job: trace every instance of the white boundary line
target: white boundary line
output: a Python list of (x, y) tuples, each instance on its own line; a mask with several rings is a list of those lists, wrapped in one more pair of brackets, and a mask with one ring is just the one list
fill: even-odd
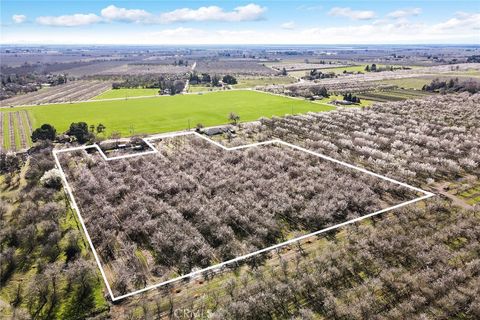
[[(157, 135), (149, 137), (143, 139), (152, 150), (135, 154), (108, 158), (97, 144), (86, 146), (75, 147), (58, 150), (53, 150), (53, 155), (57, 166), (61, 174), (65, 189), (71, 200), (72, 206), (78, 217), (93, 253), (112, 301), (116, 301), (184, 279), (201, 274), (208, 271), (220, 268), (226, 265), (247, 259), (258, 254), (273, 250), (325, 232), (369, 218), (434, 196), (435, 194), (393, 179), (347, 163), (313, 151), (279, 140), (273, 140), (232, 147), (227, 147), (196, 132), (179, 132)], [(359, 217), (292, 239), (220, 263), (156, 284), (148, 286), (142, 289), (119, 296), (114, 296), (108, 281), (101, 262), (90, 237), (68, 181), (58, 158), (58, 153), (68, 152), (93, 148), (98, 150), (105, 161), (109, 161), (157, 153), (158, 151), (150, 141), (167, 138), (187, 135), (195, 135), (227, 151), (231, 151), (264, 145), (275, 144), (284, 145), (333, 162), (347, 167), (373, 176), (424, 194), (424, 195), (402, 203)]]

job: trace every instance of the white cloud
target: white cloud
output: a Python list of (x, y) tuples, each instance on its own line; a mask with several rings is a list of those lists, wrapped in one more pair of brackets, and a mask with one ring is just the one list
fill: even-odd
[(333, 16), (344, 17), (351, 18), (349, 19), (356, 20), (369, 20), (374, 18), (375, 16), (375, 12), (368, 10), (352, 10), (351, 8), (347, 7), (334, 7), (329, 11), (329, 15)]
[(115, 21), (138, 22), (147, 21), (145, 20), (151, 19), (152, 15), (146, 11), (141, 9), (129, 9), (116, 7), (115, 5), (111, 5), (101, 10), (101, 16), (107, 20), (111, 21)]
[[(412, 44), (445, 43), (457, 44), (466, 43), (478, 43), (478, 38), (480, 27), (480, 13), (459, 12), (437, 23), (411, 22), (404, 18), (385, 18), (381, 20), (365, 21), (361, 23), (350, 23), (346, 20), (341, 26), (333, 27), (324, 26), (320, 21), (314, 28), (307, 29), (296, 26), (294, 32), (276, 27), (264, 29), (253, 28), (249, 30), (241, 28), (238, 24), (223, 24), (224, 28), (199, 28), (193, 27), (169, 28), (142, 32), (135, 28), (118, 30), (114, 28), (100, 29), (92, 35), (80, 29), (58, 30), (58, 32), (46, 32), (40, 28), (28, 32), (24, 32), (20, 30), (1, 33), (0, 43), (41, 43), (116, 44), (172, 44), (188, 44), (192, 45), (213, 44), (342, 44)], [(102, 17), (92, 14), (55, 17), (43, 17), (39, 22), (51, 25), (82, 25), (99, 21), (107, 21)], [(151, 25), (151, 29), (158, 27)]]
[(286, 22), (282, 24), (281, 23), (281, 28), (284, 29), (291, 30), (295, 29), (295, 25), (296, 26), (294, 21), (289, 21), (287, 22)]
[(404, 18), (410, 16), (415, 16), (419, 15), (422, 11), (421, 8), (410, 8), (406, 9), (402, 9), (393, 11), (387, 14), (387, 17), (394, 18)]
[(324, 8), (320, 5), (308, 5), (302, 4), (304, 5), (301, 5), (296, 8), (297, 10), (312, 11), (318, 11)]
[(87, 25), (99, 22), (103, 19), (100, 17), (92, 13), (88, 14), (79, 14), (56, 16), (41, 16), (36, 19), (37, 24), (52, 26), (60, 26), (69, 27)]
[(103, 21), (108, 22), (117, 21), (143, 23), (149, 24), (200, 21), (229, 21), (233, 22), (252, 21), (263, 19), (266, 8), (253, 3), (242, 6), (238, 6), (231, 11), (227, 11), (217, 6), (201, 7), (197, 9), (184, 8), (171, 11), (156, 15), (141, 9), (131, 9), (121, 8), (114, 5), (111, 5), (101, 10), (100, 16), (92, 13), (88, 14), (78, 14), (58, 16), (43, 16), (36, 19), (37, 23), (44, 25), (57, 26), (77, 26), (91, 24)]
[(184, 8), (164, 13), (160, 15), (160, 22), (166, 23), (196, 21), (253, 21), (262, 19), (267, 8), (252, 3), (247, 5), (237, 7), (232, 11), (224, 11), (221, 7), (215, 6), (201, 7), (197, 9)]
[[(155, 43), (172, 44), (222, 44), (231, 43), (231, 39), (235, 39), (235, 43), (242, 44), (332, 44), (393, 44), (458, 43), (472, 43), (478, 34), (474, 29), (475, 25), (465, 23), (470, 19), (474, 19), (473, 14), (468, 16), (457, 15), (456, 19), (464, 18), (462, 23), (455, 22), (456, 27), (442, 32), (436, 32), (437, 25), (422, 23), (415, 23), (400, 19), (392, 21), (382, 20), (381, 24), (374, 21), (357, 25), (348, 25), (333, 27), (317, 27), (305, 29), (296, 28), (299, 32), (292, 33), (287, 30), (276, 29), (264, 30), (209, 30), (185, 28), (168, 29), (152, 34), (144, 35), (142, 39), (150, 42), (153, 38)], [(447, 23), (451, 25), (450, 19), (441, 24)]]
[[(444, 22), (436, 24), (432, 26), (431, 30), (435, 32), (443, 32), (447, 30), (456, 29), (464, 27), (469, 27), (476, 30), (480, 29), (480, 13), (472, 13), (458, 12), (455, 17), (448, 20)], [(478, 32), (477, 34), (477, 40), (478, 38)]]
[(433, 24), (420, 23), (400, 24), (397, 21), (383, 24), (365, 23), (358, 25), (351, 25), (347, 24), (337, 27), (324, 27), (320, 24), (315, 28), (303, 29), (297, 28), (296, 32), (276, 28), (270, 29), (253, 29), (247, 30), (239, 28), (221, 29), (206, 29), (185, 27), (161, 29), (154, 32), (141, 32), (134, 28), (117, 32), (100, 30), (93, 35), (80, 29), (70, 29), (66, 31), (50, 32), (46, 33), (39, 29), (23, 33), (1, 33), (0, 43), (12, 44), (16, 43), (85, 44), (94, 44), (169, 45), (239, 44), (346, 44), (436, 44), (440, 43), (461, 44), (478, 42), (478, 32), (473, 26), (465, 25), (458, 25), (454, 28), (438, 31)]
[(17, 24), (23, 23), (25, 21), (27, 17), (25, 15), (21, 15), (15, 14), (12, 16), (12, 21)]

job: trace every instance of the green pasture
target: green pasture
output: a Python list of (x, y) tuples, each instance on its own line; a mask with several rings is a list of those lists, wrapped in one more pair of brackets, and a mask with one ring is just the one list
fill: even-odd
[[(365, 71), (367, 64), (363, 64), (361, 65), (355, 65), (339, 67), (326, 68), (322, 68), (316, 69), (324, 73), (328, 73), (332, 72), (336, 74), (342, 74), (345, 72), (343, 71), (356, 73), (358, 72), (369, 73)], [(288, 71), (287, 69), (289, 75), (296, 77), (302, 77), (309, 73), (309, 70)], [(394, 67), (398, 67), (400, 66), (393, 65), (377, 64), (377, 68), (381, 68), (393, 66)], [(411, 68), (415, 68), (416, 67), (408, 66)], [(371, 66), (371, 63), (367, 65)], [(313, 67), (312, 70), (314, 69)]]
[[(343, 100), (343, 95), (331, 95), (327, 98), (324, 98), (320, 100), (317, 100), (317, 102), (322, 103), (329, 103), (329, 104), (333, 103), (334, 100)], [(374, 101), (366, 99), (361, 99), (360, 104), (356, 104), (343, 106), (341, 107), (361, 107), (373, 105)], [(356, 95), (355, 93), (352, 95)]]
[(235, 111), (240, 117), (240, 121), (252, 121), (262, 117), (280, 116), (293, 113), (304, 113), (310, 111), (328, 111), (335, 108), (321, 103), (313, 103), (308, 101), (272, 95), (254, 91), (238, 90), (207, 93), (200, 95), (193, 94), (189, 95), (165, 96), (146, 98), (128, 99), (104, 101), (91, 101), (80, 103), (54, 104), (20, 108), (14, 108), (15, 111), (23, 109), (28, 110), (31, 116), (34, 128), (46, 123), (54, 125), (59, 133), (66, 131), (71, 123), (83, 121), (90, 125), (102, 123), (107, 127), (106, 136), (114, 131), (118, 131), (124, 136), (129, 136), (135, 134), (147, 134), (183, 130), (189, 127), (193, 128), (197, 123), (201, 123), (205, 126), (212, 126), (228, 123), (228, 114)]
[(388, 84), (395, 85), (401, 88), (407, 88), (412, 89), (421, 90), (425, 84), (429, 84), (432, 80), (432, 78), (424, 77), (420, 77), (418, 78), (411, 78), (395, 79), (383, 80), (379, 82), (382, 84)]
[(119, 89), (113, 89), (106, 91), (92, 99), (95, 100), (105, 99), (120, 98), (124, 98), (144, 96), (153, 96), (158, 95), (159, 91), (159, 89), (136, 88), (130, 89), (132, 88), (123, 88)]
[(401, 101), (409, 99), (421, 98), (432, 94), (432, 93), (424, 91), (412, 89), (402, 89), (398, 88), (398, 89), (379, 91), (373, 91), (364, 93), (357, 95), (362, 99), (366, 99), (374, 101), (382, 102), (395, 101)]
[(295, 83), (297, 80), (294, 78), (287, 76), (277, 77), (253, 77), (237, 78), (238, 83), (232, 87), (239, 89), (242, 88), (253, 88), (257, 86), (273, 85), (277, 85)]
[(217, 87), (201, 85), (189, 85), (188, 92), (191, 93), (205, 92), (214, 91), (219, 91), (224, 89), (221, 87)]
[[(328, 73), (332, 72), (338, 74), (343, 74), (344, 70), (348, 72), (365, 72), (365, 69), (366, 65), (354, 65), (352, 66), (337, 67), (327, 68), (322, 68), (316, 69), (324, 73)], [(309, 74), (310, 70), (297, 70), (293, 71), (288, 71), (288, 75), (299, 78)], [(311, 70), (315, 69), (316, 68), (312, 68)]]
[[(3, 115), (3, 146), (5, 149), (9, 149), (10, 147), (9, 129), (8, 116), (5, 112)], [(0, 112), (3, 112), (3, 110), (0, 110)]]
[[(354, 66), (336, 67), (331, 68), (327, 68), (317, 69), (323, 72), (321, 73), (326, 73), (333, 72), (337, 74), (341, 74), (345, 71), (350, 72), (365, 72), (365, 69), (366, 65), (352, 65)], [(380, 67), (380, 65), (377, 66)]]
[(309, 70), (297, 70), (293, 71), (287, 71), (287, 73), (290, 77), (301, 78), (305, 76), (309, 73)]

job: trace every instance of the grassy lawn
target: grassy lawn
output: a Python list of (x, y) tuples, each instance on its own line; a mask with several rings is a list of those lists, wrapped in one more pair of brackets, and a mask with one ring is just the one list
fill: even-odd
[(421, 90), (422, 88), (425, 84), (429, 84), (432, 80), (431, 78), (406, 78), (402, 79), (398, 79), (384, 80), (379, 83), (384, 84), (388, 84), (395, 85), (401, 88), (407, 88), (412, 89)]
[(8, 114), (4, 112), (3, 115), (3, 146), (5, 149), (9, 149), (10, 147), (9, 129)]
[(452, 75), (457, 75), (461, 77), (474, 77), (472, 78), (480, 77), (480, 71), (476, 69), (472, 68), (469, 69), (461, 71), (453, 70), (447, 73), (449, 75), (454, 74)]
[(188, 92), (191, 93), (201, 92), (216, 91), (223, 90), (223, 88), (219, 87), (215, 87), (200, 85), (190, 85), (188, 89)]
[[(366, 65), (356, 65), (354, 66), (334, 67), (330, 68), (326, 68), (316, 69), (324, 73), (328, 73), (333, 72), (337, 74), (343, 74), (344, 69), (348, 72), (365, 72), (364, 70)], [(299, 70), (297, 71), (290, 71), (289, 70), (288, 75), (299, 78), (303, 77), (308, 74), (309, 74), (310, 70)], [(312, 70), (314, 69), (313, 67)]]
[(71, 123), (82, 121), (92, 124), (103, 123), (107, 128), (106, 132), (107, 136), (113, 131), (120, 131), (123, 136), (144, 133), (156, 133), (188, 129), (189, 121), (192, 128), (198, 123), (208, 126), (224, 124), (228, 122), (228, 114), (233, 111), (240, 115), (241, 121), (251, 121), (263, 117), (280, 116), (291, 113), (304, 113), (310, 111), (328, 111), (334, 109), (334, 107), (323, 104), (271, 95), (259, 92), (238, 90), (234, 91), (214, 92), (201, 95), (188, 95), (166, 96), (125, 100), (101, 101), (94, 101), (82, 103), (45, 105), (41, 106), (19, 108), (15, 108), (16, 111), (23, 109), (29, 110), (35, 128), (44, 123), (49, 123), (55, 126), (58, 132), (65, 132)]
[[(333, 72), (337, 74), (343, 74), (344, 71), (358, 73), (356, 72), (360, 72), (367, 73), (364, 68), (368, 65), (367, 64), (363, 64), (361, 65), (357, 65), (338, 67), (326, 68), (316, 69), (324, 73), (328, 73)], [(304, 70), (302, 71), (296, 71), (288, 72), (289, 75), (296, 77), (302, 77), (306, 75), (309, 71), (308, 70)], [(377, 64), (377, 68), (383, 68), (387, 66), (388, 65), (381, 64)], [(395, 67), (399, 67), (394, 65), (393, 65)], [(409, 66), (411, 68), (415, 68), (410, 66)]]
[(158, 93), (159, 89), (150, 89), (140, 88), (132, 89), (126, 88), (123, 88), (119, 89), (112, 89), (105, 92), (93, 98), (92, 100), (106, 99), (117, 98), (126, 98), (130, 97), (149, 96), (153, 96), (158, 95)]
[(31, 137), (30, 137), (28, 124), (27, 117), (25, 113), (21, 112), (20, 114), (21, 120), (22, 118), (23, 127), (26, 137), (27, 146), (31, 146), (32, 144)]
[[(356, 66), (337, 67), (332, 68), (318, 69), (324, 73), (326, 73), (333, 72), (337, 74), (342, 74), (345, 69), (348, 72), (356, 72), (360, 71), (361, 72), (365, 72), (365, 69), (366, 65), (354, 65)], [(380, 65), (376, 65), (379, 67), (380, 67)]]
[[(322, 103), (332, 103), (333, 100), (343, 100), (343, 95), (331, 95), (327, 98), (324, 98), (320, 100), (317, 100), (317, 102)], [(348, 105), (342, 107), (359, 107), (372, 105), (374, 102), (375, 101), (365, 99), (361, 99), (360, 104)]]
[(20, 130), (19, 125), (20, 125), (17, 118), (15, 114), (13, 116), (14, 135), (15, 139), (15, 143), (17, 150), (20, 150), (22, 148), (21, 143)]
[(238, 89), (243, 88), (253, 88), (256, 86), (270, 85), (279, 84), (288, 84), (297, 82), (298, 81), (294, 78), (287, 76), (283, 77), (254, 77), (238, 78), (238, 84), (234, 85), (233, 87)]
[(461, 193), (460, 194), (460, 195), (467, 203), (471, 205), (475, 205), (480, 203), (480, 184), (479, 184)]
[(289, 71), (287, 72), (289, 76), (297, 78), (300, 78), (306, 76), (309, 71), (307, 70), (299, 70), (297, 71)]

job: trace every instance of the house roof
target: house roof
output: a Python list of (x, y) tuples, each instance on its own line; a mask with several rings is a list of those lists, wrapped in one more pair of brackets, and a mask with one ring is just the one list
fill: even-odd
[(222, 127), (218, 127), (216, 128), (211, 128), (206, 130), (205, 133), (205, 134), (210, 136), (213, 135), (221, 134), (229, 130)]

